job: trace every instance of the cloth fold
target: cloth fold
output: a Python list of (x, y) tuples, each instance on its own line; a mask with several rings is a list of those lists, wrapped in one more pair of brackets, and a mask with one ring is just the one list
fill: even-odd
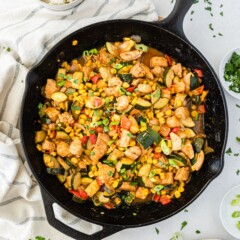
[[(59, 239), (71, 239), (56, 230), (49, 225), (46, 218), (39, 187), (32, 174), (24, 157), (19, 135), (18, 124), (21, 102), (25, 87), (25, 78), (28, 71), (32, 66), (38, 63), (47, 52), (50, 49), (60, 40), (74, 31), (87, 25), (105, 20), (129, 18), (150, 21), (154, 21), (158, 19), (154, 6), (150, 0), (127, 0), (123, 1), (119, 0), (86, 0), (74, 8), (64, 11), (52, 11), (45, 8), (38, 4), (35, 0), (19, 8), (0, 14), (0, 60), (1, 64), (0, 71), (0, 179), (2, 184), (0, 190), (0, 239), (33, 239), (37, 236), (42, 236), (52, 240)], [(64, 210), (56, 204), (53, 205), (55, 217), (64, 223), (74, 228), (80, 229), (88, 233), (98, 231), (101, 227), (86, 222), (77, 218)]]

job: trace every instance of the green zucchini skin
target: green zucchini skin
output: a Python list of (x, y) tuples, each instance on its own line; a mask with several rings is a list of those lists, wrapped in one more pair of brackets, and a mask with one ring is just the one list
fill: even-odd
[(200, 84), (198, 78), (196, 77), (191, 76), (190, 79), (190, 89), (191, 91), (199, 87)]
[(134, 107), (135, 108), (139, 110), (145, 110), (151, 107), (151, 103), (141, 98), (138, 98), (138, 99)]
[(149, 132), (145, 131), (143, 132), (142, 132), (138, 135), (136, 139), (139, 143), (140, 144), (145, 148), (143, 149), (146, 149), (151, 146), (154, 142), (155, 140)]
[(46, 168), (47, 173), (52, 175), (56, 175), (61, 174), (59, 175), (64, 175), (65, 171), (65, 169), (61, 168)]
[(171, 87), (173, 79), (174, 79), (174, 73), (171, 67), (167, 67), (169, 68), (166, 68), (165, 73), (164, 71), (163, 81), (166, 87), (169, 87), (167, 88)]
[(133, 79), (133, 78), (132, 74), (118, 74), (118, 75), (122, 81), (126, 82), (130, 84), (132, 83)]
[(195, 152), (199, 153), (202, 149), (204, 144), (204, 139), (202, 138), (196, 138), (193, 143), (193, 147), (195, 151)]

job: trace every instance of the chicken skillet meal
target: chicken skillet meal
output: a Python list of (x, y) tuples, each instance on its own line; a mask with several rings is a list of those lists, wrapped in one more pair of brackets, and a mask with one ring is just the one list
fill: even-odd
[(103, 206), (109, 209), (115, 208), (123, 202), (130, 205), (138, 202), (155, 201), (163, 205), (168, 204), (175, 198), (179, 198), (185, 190), (185, 186), (190, 180), (192, 172), (200, 170), (204, 161), (205, 154), (213, 150), (207, 146), (206, 136), (203, 131), (203, 116), (205, 112), (205, 98), (208, 92), (204, 90), (201, 78), (204, 74), (196, 68), (192, 71), (162, 52), (142, 44), (139, 36), (133, 36), (129, 38), (124, 38), (122, 42), (107, 42), (102, 48), (85, 51), (79, 59), (74, 59), (71, 63), (63, 62), (57, 72), (55, 79), (48, 79), (42, 91), (45, 100), (38, 105), (41, 126), (41, 130), (36, 132), (35, 139), (37, 149), (43, 153), (43, 159), (48, 173), (55, 175), (64, 186), (73, 196), (74, 201), (83, 202), (89, 199), (97, 206)]

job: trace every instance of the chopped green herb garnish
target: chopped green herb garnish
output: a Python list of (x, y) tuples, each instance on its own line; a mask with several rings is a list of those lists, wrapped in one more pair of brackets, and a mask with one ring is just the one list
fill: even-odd
[(240, 221), (238, 221), (238, 223), (236, 225), (239, 230), (240, 230)]
[(74, 111), (81, 110), (81, 107), (77, 106), (72, 106), (71, 109), (72, 110)]
[(229, 147), (225, 153), (227, 153), (229, 156), (232, 152), (231, 147), (230, 149)]
[(201, 233), (200, 230), (196, 230), (196, 232), (195, 230), (196, 234), (200, 234)]
[(147, 46), (143, 44), (136, 44), (135, 47), (136, 49), (141, 51), (146, 52), (148, 51), (148, 46)]
[(137, 186), (139, 184), (136, 182), (130, 182), (130, 185), (133, 186)]
[(237, 197), (235, 198), (240, 198), (240, 194), (235, 196)]
[(111, 140), (109, 141), (108, 141), (107, 145), (110, 146), (113, 142), (114, 144), (115, 140)]
[(133, 211), (132, 215), (135, 216), (138, 214), (134, 212)]
[(219, 36), (223, 36), (223, 34), (222, 33), (218, 33)]
[(108, 171), (108, 176), (111, 176), (109, 177), (113, 176), (113, 172), (112, 171)]
[(240, 200), (238, 199), (233, 199), (231, 202), (231, 206), (237, 206), (239, 204)]
[(191, 15), (193, 15), (195, 11), (192, 10), (191, 13)]
[(239, 143), (240, 141), (240, 137), (236, 137), (236, 139)]
[(110, 119), (107, 118), (103, 119), (102, 123), (103, 121), (103, 125), (107, 126), (109, 124), (109, 120)]
[(231, 57), (227, 64), (225, 65), (224, 76), (224, 77), (226, 81), (231, 83), (229, 87), (230, 90), (237, 93), (240, 93), (240, 55), (235, 52), (234, 52)]
[(119, 122), (114, 121), (112, 122), (111, 122), (109, 126), (115, 125), (119, 125), (121, 123)]
[(160, 191), (165, 187), (161, 185), (157, 185), (152, 189), (156, 191), (158, 195), (160, 195)]
[(223, 6), (223, 4), (221, 4), (220, 7), (221, 9)]
[(6, 51), (10, 52), (11, 50), (11, 48), (9, 46), (6, 50)]
[(209, 24), (209, 29), (213, 31), (215, 29), (212, 27), (212, 23)]
[(188, 212), (187, 208), (186, 210), (185, 208), (184, 212)]
[(155, 230), (157, 234), (159, 234), (159, 230), (156, 226), (155, 229)]
[(237, 176), (238, 175), (240, 174), (240, 170), (238, 169), (236, 172)]
[(41, 109), (43, 106), (44, 105), (40, 102), (38, 105), (38, 109)]
[(115, 58), (111, 58), (113, 59), (110, 59), (109, 63), (110, 65), (117, 60)]
[(95, 131), (94, 130), (90, 130), (89, 133), (91, 134), (95, 134)]
[(212, 8), (210, 7), (206, 7), (205, 10), (210, 11), (212, 11)]
[(240, 105), (236, 104), (236, 107), (240, 108)]
[(187, 224), (187, 222), (185, 221), (181, 223), (181, 229), (179, 230), (182, 230)]
[(92, 49), (88, 51), (87, 50), (83, 52), (83, 56), (91, 56), (95, 54), (98, 54), (98, 50), (95, 48), (93, 49)]
[(132, 134), (132, 133), (128, 133), (127, 136), (131, 138), (135, 138), (137, 137)]
[(66, 81), (62, 80), (58, 82), (57, 81), (57, 86), (61, 87), (65, 85)]
[(79, 81), (78, 79), (74, 79), (73, 81), (76, 85), (77, 83), (78, 85)]
[(234, 156), (237, 156), (235, 157), (239, 156), (239, 153), (235, 153)]
[(109, 132), (110, 130), (108, 126), (104, 126), (104, 132)]
[(94, 156), (95, 154), (95, 152), (93, 150), (90, 154), (90, 156)]
[(220, 15), (223, 16), (223, 12), (220, 12)]
[(232, 213), (232, 217), (235, 218), (239, 218), (240, 216), (240, 211), (235, 211)]

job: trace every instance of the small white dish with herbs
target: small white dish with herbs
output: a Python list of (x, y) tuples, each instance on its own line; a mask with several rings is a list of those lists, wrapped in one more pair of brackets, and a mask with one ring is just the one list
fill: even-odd
[(234, 237), (238, 239), (240, 239), (240, 185), (237, 185), (228, 191), (223, 198), (220, 207), (220, 217), (223, 225), (226, 230)]
[(220, 80), (222, 85), (229, 94), (234, 97), (240, 100), (240, 48), (235, 48), (231, 50), (223, 57), (219, 66), (219, 74)]

